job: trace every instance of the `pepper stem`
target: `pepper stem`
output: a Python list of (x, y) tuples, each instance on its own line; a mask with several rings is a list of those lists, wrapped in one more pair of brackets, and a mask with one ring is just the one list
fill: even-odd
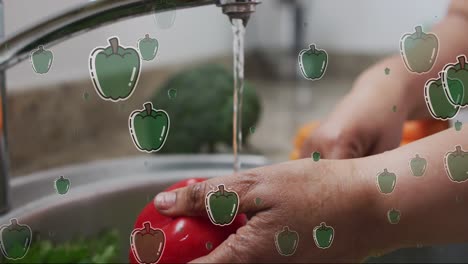
[(147, 39), (149, 39), (149, 34), (145, 34), (145, 39), (149, 40)]
[(290, 230), (288, 226), (285, 226), (283, 229), (284, 231), (289, 232)]
[(10, 221), (11, 225), (18, 225), (17, 219), (13, 218), (14, 219), (10, 219)]
[(466, 57), (463, 55), (459, 56), (458, 55), (457, 59), (460, 65), (460, 69), (464, 69), (465, 67), (465, 63)]
[(44, 48), (43, 45), (39, 45), (38, 48), (38, 50), (42, 52), (43, 50), (44, 52)]
[(113, 54), (117, 54), (118, 52), (119, 45), (119, 41), (117, 37), (114, 37), (108, 40), (108, 41), (110, 45), (112, 48), (112, 52)]
[(457, 145), (459, 146), (456, 146), (456, 153), (459, 155), (463, 154), (462, 153), (462, 151), (461, 146)]
[(416, 35), (419, 39), (420, 38), (422, 34), (422, 27), (421, 26), (417, 26), (415, 27)]
[(311, 44), (309, 47), (310, 51), (313, 53), (315, 53), (316, 49), (316, 45), (315, 44)]
[(326, 228), (325, 222), (321, 222), (320, 226), (322, 227), (320, 228)]
[(152, 109), (152, 103), (145, 103), (144, 105), (147, 115), (151, 115)]
[(150, 223), (149, 222), (145, 222), (144, 225), (145, 230), (148, 234), (150, 231)]
[(59, 180), (60, 178), (60, 180), (64, 180), (64, 176), (60, 176)]
[(219, 190), (221, 195), (224, 195), (225, 187), (225, 186), (221, 184), (222, 185), (218, 185), (218, 190)]
[(416, 154), (415, 156), (416, 158), (420, 158), (419, 154)]
[(384, 170), (384, 173), (388, 173), (388, 171), (386, 167)]

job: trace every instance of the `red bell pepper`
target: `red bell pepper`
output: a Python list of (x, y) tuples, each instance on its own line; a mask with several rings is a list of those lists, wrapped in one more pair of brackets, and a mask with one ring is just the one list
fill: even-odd
[[(186, 263), (197, 258), (208, 254), (228, 238), (229, 235), (235, 233), (238, 228), (246, 224), (248, 218), (243, 214), (238, 215), (232, 224), (224, 227), (213, 225), (207, 217), (168, 217), (159, 213), (151, 200), (145, 207), (137, 218), (134, 228), (142, 228), (144, 222), (150, 221), (152, 228), (158, 228), (164, 231), (166, 239), (164, 250), (162, 255), (158, 263)], [(202, 178), (193, 178), (178, 182), (165, 190), (168, 191), (183, 187), (206, 180)], [(130, 249), (129, 258), (131, 264), (139, 264)]]

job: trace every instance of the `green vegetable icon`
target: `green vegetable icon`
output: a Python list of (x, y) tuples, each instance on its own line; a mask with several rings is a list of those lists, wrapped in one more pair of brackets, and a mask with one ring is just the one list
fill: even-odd
[(65, 178), (63, 177), (65, 176), (60, 176), (60, 178), (56, 179), (55, 184), (55, 188), (58, 193), (62, 195), (67, 193), (70, 187), (70, 180)]
[(314, 153), (313, 151), (312, 157), (315, 162), (319, 161), (321, 156), (320, 152), (316, 151)]
[(175, 99), (177, 96), (177, 89), (172, 88), (168, 90), (168, 93), (169, 99)]
[(151, 102), (148, 102), (143, 105), (144, 109), (134, 111), (130, 114), (129, 121), (129, 130), (135, 146), (141, 151), (149, 153), (159, 151), (163, 146), (167, 138), (170, 126), (170, 122), (169, 115), (163, 110), (155, 110)]
[(310, 44), (309, 49), (305, 49), (300, 52), (298, 58), (301, 71), (304, 77), (309, 80), (317, 80), (321, 79), (325, 72), (327, 67), (328, 61), (328, 53), (324, 50), (316, 49), (316, 44)]
[(18, 223), (17, 219), (14, 218), (10, 220), (10, 225), (3, 225), (0, 229), (0, 247), (3, 254), (7, 259), (13, 260), (17, 260), (21, 259), (26, 256), (30, 246), (32, 237), (32, 233), (31, 228), (27, 225), (23, 225)]
[(158, 43), (157, 39), (148, 37), (150, 36), (146, 33), (145, 38), (140, 39), (138, 42), (138, 48), (141, 54), (143, 60), (148, 61), (150, 61), (154, 59), (157, 53), (158, 49)]
[(329, 248), (332, 244), (334, 237), (334, 231), (333, 227), (329, 226), (326, 225), (324, 221), (318, 226), (316, 226), (313, 230), (313, 235), (315, 243), (318, 248), (325, 249)]
[(263, 202), (261, 198), (257, 197), (257, 199), (256, 197), (254, 201), (256, 206), (260, 206), (262, 203)]
[(381, 193), (386, 194), (390, 194), (394, 190), (396, 183), (396, 174), (390, 172), (389, 173), (387, 169), (384, 169), (384, 171), (378, 174), (377, 177), (377, 184)]
[(47, 50), (46, 51), (42, 45), (40, 46), (39, 46), (37, 50), (36, 50), (31, 53), (31, 63), (34, 71), (39, 74), (44, 74), (48, 72), (52, 64), (53, 60), (53, 55), (51, 51)]
[(390, 69), (388, 67), (384, 69), (385, 74), (388, 75), (390, 74)]
[(295, 252), (297, 248), (299, 241), (299, 236), (297, 232), (292, 230), (290, 230), (288, 226), (286, 226), (280, 231), (276, 232), (275, 237), (275, 242), (276, 248), (279, 254), (283, 256), (292, 256)]
[(462, 128), (463, 123), (458, 120), (457, 120), (454, 125), (456, 131), (460, 131)]
[(208, 192), (206, 198), (205, 203), (209, 218), (214, 225), (224, 226), (231, 224), (235, 217), (238, 211), (239, 202), (239, 198), (237, 193), (233, 191), (229, 191), (225, 190), (225, 186), (221, 184), (222, 185), (218, 185), (218, 189)]
[(110, 45), (106, 47), (98, 47), (91, 52), (90, 57), (89, 70), (94, 87), (101, 98), (107, 100), (115, 102), (125, 100), (129, 98), (133, 92), (138, 82), (141, 69), (141, 61), (139, 53), (137, 50), (131, 47), (123, 47), (119, 45), (119, 37), (112, 37), (108, 39)]
[[(441, 78), (436, 79), (430, 79), (426, 82), (425, 87), (425, 96), (426, 104), (430, 113), (435, 119), (444, 120), (451, 119), (457, 114), (459, 110), (459, 106), (453, 105), (447, 97), (446, 93), (444, 90)], [(457, 80), (448, 80), (450, 86), (453, 90), (462, 88), (461, 82)], [(460, 94), (459, 93), (459, 98), (462, 98)], [(442, 73), (439, 73), (441, 77)]]
[(410, 168), (413, 175), (418, 177), (423, 176), (426, 170), (427, 164), (427, 163), (426, 159), (422, 158), (417, 154), (416, 153), (415, 157), (410, 160)]
[(400, 211), (393, 208), (387, 212), (387, 217), (390, 224), (398, 224), (400, 220), (401, 214), (401, 212)]
[(452, 152), (448, 152), (445, 156), (445, 166), (449, 179), (455, 182), (459, 183), (464, 182), (468, 180), (468, 153), (462, 150), (461, 146), (455, 146), (456, 150)]
[[(447, 95), (451, 103), (462, 107), (468, 105), (468, 68), (466, 68), (466, 55), (461, 55), (457, 57), (458, 63), (448, 64), (444, 67), (442, 77), (442, 82)], [(450, 80), (456, 80), (460, 82), (455, 82), (456, 86), (451, 84)]]
[(427, 34), (423, 32), (421, 26), (415, 26), (415, 32), (409, 33), (403, 35), (400, 41), (400, 51), (404, 62), (407, 68), (410, 72), (421, 73), (429, 72), (433, 66), (436, 60), (438, 54), (438, 50), (439, 44), (438, 39), (436, 35), (432, 33)]

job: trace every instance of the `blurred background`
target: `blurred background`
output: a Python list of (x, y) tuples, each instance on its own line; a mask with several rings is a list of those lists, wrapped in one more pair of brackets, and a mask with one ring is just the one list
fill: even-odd
[[(127, 120), (130, 112), (141, 107), (143, 100), (163, 96), (159, 91), (172, 76), (210, 64), (222, 65), (230, 75), (232, 70), (232, 32), (230, 22), (217, 6), (207, 6), (185, 10), (180, 10), (159, 18), (153, 14), (112, 24), (72, 38), (49, 48), (55, 56), (50, 71), (44, 75), (35, 74), (28, 59), (7, 71), (7, 87), (9, 94), (9, 110), (8, 118), (10, 134), (11, 168), (14, 176), (71, 163), (140, 154), (134, 146), (128, 133)], [(262, 154), (274, 162), (287, 160), (293, 147), (292, 143), (299, 127), (308, 122), (323, 118), (351, 87), (354, 78), (364, 69), (382, 57), (397, 52), (401, 35), (414, 29), (415, 25), (422, 24), (426, 31), (444, 16), (449, 0), (432, 1), (430, 5), (423, 0), (409, 2), (404, 0), (388, 1), (357, 0), (353, 1), (269, 1), (262, 2), (248, 24), (246, 35), (246, 77), (259, 104), (254, 113), (247, 113), (249, 122), (245, 124), (247, 140), (244, 152)], [(136, 91), (128, 101), (116, 103), (107, 102), (98, 98), (90, 79), (87, 64), (90, 51), (98, 46), (106, 46), (108, 37), (119, 36), (121, 45), (134, 46), (146, 33), (159, 41), (158, 54), (153, 61), (143, 62), (142, 73)], [(6, 32), (7, 36), (59, 12), (89, 0), (43, 0), (39, 1), (21, 0), (5, 0), (4, 4)], [(297, 54), (312, 42), (329, 53), (329, 65), (324, 77), (318, 81), (307, 81), (301, 77), (297, 64)], [(189, 95), (202, 102), (199, 111), (217, 113), (216, 107), (210, 105), (210, 96), (219, 92), (217, 87), (209, 87), (202, 92), (194, 92), (202, 82), (195, 81)], [(202, 146), (197, 150), (176, 149), (170, 152), (232, 152), (225, 137), (213, 146)], [(169, 150), (187, 131), (171, 130), (166, 146)], [(210, 78), (209, 74), (201, 74), (200, 79)], [(223, 93), (227, 103), (229, 94)], [(229, 122), (232, 117), (225, 115)], [(191, 141), (201, 140), (196, 137)]]

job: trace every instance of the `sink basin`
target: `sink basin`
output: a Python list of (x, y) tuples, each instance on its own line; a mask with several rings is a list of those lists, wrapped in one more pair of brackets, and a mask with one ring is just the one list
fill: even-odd
[[(129, 238), (135, 220), (139, 212), (156, 194), (175, 182), (192, 177), (213, 177), (232, 174), (232, 155), (172, 155), (168, 156), (154, 155), (148, 155), (133, 158), (117, 159), (55, 169), (15, 178), (11, 181), (12, 209), (9, 213), (0, 217), (0, 225), (9, 223), (10, 218), (18, 218), (20, 223), (27, 224), (43, 238), (56, 242), (67, 241), (77, 235), (91, 236), (96, 234), (103, 229), (113, 228), (118, 230), (121, 236), (120, 261), (127, 262), (129, 243)], [(369, 263), (448, 262), (468, 263), (468, 245), (450, 245), (448, 246), (415, 248), (399, 250), (381, 257), (368, 259)], [(71, 186), (69, 192), (65, 195), (58, 195), (54, 188), (54, 181), (62, 175), (71, 180)], [(260, 156), (244, 155), (242, 159), (244, 169), (262, 166), (268, 163), (266, 159)]]

